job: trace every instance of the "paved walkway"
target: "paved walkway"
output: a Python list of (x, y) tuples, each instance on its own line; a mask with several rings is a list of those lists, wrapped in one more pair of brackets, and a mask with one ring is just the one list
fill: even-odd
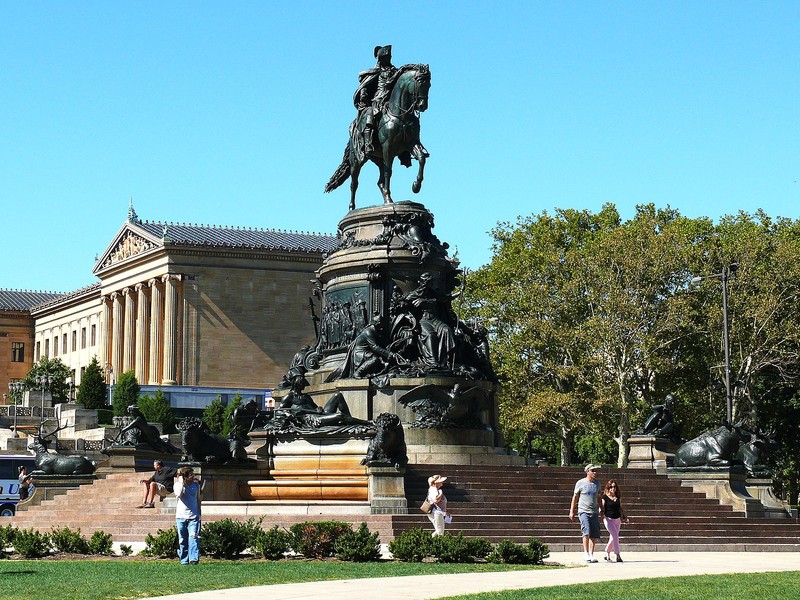
[(600, 554), (601, 563), (588, 565), (582, 562), (582, 553), (552, 553), (548, 560), (574, 568), (539, 571), (517, 571), (397, 577), (388, 582), (387, 578), (346, 580), (260, 586), (165, 596), (160, 600), (205, 600), (230, 598), (238, 600), (356, 600), (364, 599), (397, 600), (426, 600), (448, 596), (503, 590), (532, 588), (637, 578), (732, 573), (792, 571), (800, 570), (800, 553), (775, 553), (739, 552), (725, 553), (709, 552), (671, 553), (633, 553), (623, 556), (625, 563), (604, 563)]

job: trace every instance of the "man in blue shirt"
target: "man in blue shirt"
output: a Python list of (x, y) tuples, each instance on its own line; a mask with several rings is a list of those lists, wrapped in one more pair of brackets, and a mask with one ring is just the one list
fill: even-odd
[(585, 466), (586, 477), (578, 481), (575, 486), (569, 514), (570, 520), (574, 521), (576, 508), (581, 525), (582, 539), (585, 560), (589, 563), (595, 563), (599, 562), (594, 556), (595, 541), (600, 539), (600, 517), (599, 498), (602, 488), (596, 481), (599, 466), (591, 463)]

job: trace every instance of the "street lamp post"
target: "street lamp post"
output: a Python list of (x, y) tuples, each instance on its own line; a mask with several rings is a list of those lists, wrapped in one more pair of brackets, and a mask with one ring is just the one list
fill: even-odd
[(9, 388), (11, 395), (14, 407), (14, 416), (13, 425), (14, 433), (13, 437), (18, 439), (19, 435), (17, 429), (17, 419), (19, 396), (24, 390), (24, 384), (18, 381), (9, 383)]
[(731, 376), (730, 353), (729, 329), (728, 320), (727, 285), (731, 277), (738, 269), (738, 264), (734, 263), (728, 266), (723, 265), (721, 273), (704, 276), (697, 276), (692, 278), (691, 283), (695, 284), (705, 279), (716, 278), (721, 280), (722, 287), (723, 329), (724, 363), (724, 380), (726, 392), (726, 414), (728, 423), (732, 423), (733, 417), (733, 400), (731, 390)]
[(36, 376), (36, 382), (41, 390), (41, 406), (40, 423), (44, 423), (44, 402), (45, 390), (50, 388), (53, 382), (53, 376), (49, 374), (45, 375), (40, 375)]
[(112, 406), (112, 393), (114, 381), (113, 376), (113, 368), (110, 362), (106, 366), (106, 370), (108, 381), (108, 406)]

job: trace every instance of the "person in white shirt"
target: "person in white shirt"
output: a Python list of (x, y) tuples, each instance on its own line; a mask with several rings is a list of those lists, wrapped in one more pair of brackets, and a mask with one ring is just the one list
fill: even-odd
[(174, 486), (174, 492), (177, 499), (176, 508), (176, 525), (178, 533), (179, 546), (178, 551), (179, 559), (181, 564), (199, 564), (199, 539), (201, 523), (201, 489), (199, 481), (195, 476), (193, 469), (186, 467), (179, 470)]

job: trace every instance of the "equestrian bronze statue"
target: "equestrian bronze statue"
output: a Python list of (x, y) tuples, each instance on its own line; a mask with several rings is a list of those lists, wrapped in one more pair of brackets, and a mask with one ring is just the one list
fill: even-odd
[(350, 126), (350, 134), (342, 162), (325, 187), (326, 193), (337, 188), (350, 178), (351, 198), (349, 208), (354, 209), (360, 171), (368, 159), (376, 164), (379, 170), (378, 186), (386, 203), (392, 203), (390, 187), (393, 162), (396, 156), (404, 166), (410, 167), (412, 157), (417, 160), (419, 166), (417, 176), (412, 185), (413, 193), (419, 193), (422, 184), (425, 164), (429, 154), (420, 141), (420, 121), (419, 114), (427, 109), (431, 77), (428, 65), (410, 64), (395, 68), (391, 63), (391, 46), (380, 46), (375, 48), (374, 54), (378, 60), (376, 67), (363, 72), (359, 76), (360, 85), (353, 98), (358, 114)]

